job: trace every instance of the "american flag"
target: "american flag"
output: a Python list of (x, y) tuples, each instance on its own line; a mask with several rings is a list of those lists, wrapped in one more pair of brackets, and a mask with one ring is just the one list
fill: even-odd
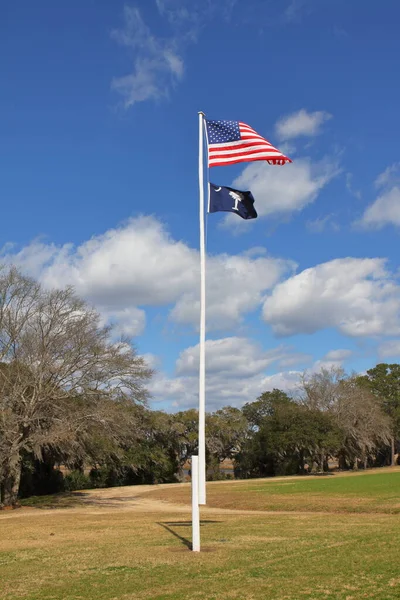
[(243, 162), (248, 162), (262, 160), (266, 160), (269, 164), (278, 165), (283, 165), (288, 162), (293, 162), (245, 123), (236, 121), (218, 120), (206, 120), (207, 135), (208, 143), (208, 157), (209, 167), (226, 165)]

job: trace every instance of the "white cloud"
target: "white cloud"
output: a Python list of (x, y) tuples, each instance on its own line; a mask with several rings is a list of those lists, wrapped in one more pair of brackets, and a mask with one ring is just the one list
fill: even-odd
[(241, 189), (251, 189), (256, 201), (256, 208), (260, 217), (272, 214), (285, 214), (300, 210), (315, 200), (320, 192), (339, 172), (338, 164), (330, 159), (316, 162), (303, 158), (283, 167), (272, 167), (262, 162), (251, 163), (233, 183), (233, 187)]
[(155, 37), (143, 20), (139, 9), (125, 5), (124, 10), (124, 28), (112, 31), (112, 36), (117, 42), (131, 50), (133, 55), (133, 71), (128, 75), (114, 78), (111, 84), (112, 88), (123, 96), (125, 108), (149, 99), (157, 99), (168, 94), (172, 86), (183, 76), (184, 68), (184, 63), (178, 51), (176, 40), (172, 37), (167, 40)]
[[(299, 384), (301, 371), (292, 370), (268, 374), (267, 371), (279, 367), (283, 361), (297, 357), (297, 364), (304, 363), (304, 355), (292, 353), (291, 349), (282, 346), (265, 352), (258, 344), (246, 338), (238, 337), (231, 337), (206, 341), (206, 409), (210, 411), (225, 405), (241, 406), (256, 399), (262, 392), (271, 390), (275, 387), (288, 391), (294, 391)], [(151, 385), (154, 402), (169, 401), (176, 409), (184, 409), (198, 406), (198, 377), (199, 347), (197, 345), (182, 351), (176, 363), (176, 377), (168, 377), (161, 373), (157, 375)]]
[[(263, 371), (271, 364), (286, 357), (289, 352), (284, 347), (280, 347), (268, 352), (262, 350), (258, 344), (243, 337), (229, 337), (225, 338), (206, 341), (206, 369), (209, 376), (214, 374), (225, 375), (240, 379), (253, 376)], [(176, 364), (176, 373), (179, 375), (197, 375), (199, 366), (199, 345), (187, 348), (181, 353)]]
[(309, 371), (310, 373), (314, 373), (318, 372), (322, 369), (326, 369), (328, 370), (342, 367), (346, 360), (352, 356), (353, 352), (347, 349), (338, 349), (336, 350), (331, 350), (324, 356), (321, 359), (317, 360)]
[(145, 328), (146, 322), (146, 318), (145, 311), (134, 306), (132, 307), (128, 307), (120, 310), (112, 311), (114, 310), (109, 311), (103, 310), (103, 313), (105, 321), (115, 323), (116, 333), (131, 338), (142, 334)]
[(317, 135), (320, 133), (321, 127), (324, 123), (332, 118), (332, 115), (324, 111), (317, 111), (310, 113), (303, 109), (281, 118), (276, 125), (276, 132), (278, 137), (282, 140), (287, 140), (296, 138), (302, 136), (312, 137)]
[(142, 356), (147, 365), (152, 369), (158, 369), (160, 365), (160, 359), (157, 355), (150, 353), (146, 353), (142, 355)]
[(400, 187), (395, 186), (382, 194), (367, 208), (358, 224), (365, 228), (375, 228), (379, 229), (387, 225), (391, 224), (396, 226), (400, 226)]
[[(292, 348), (282, 346), (266, 351), (253, 341), (243, 337), (231, 337), (206, 341), (206, 411), (213, 411), (226, 405), (241, 407), (244, 403), (254, 401), (263, 392), (278, 388), (294, 396), (298, 391), (304, 366), (309, 366), (308, 372), (314, 373), (321, 369), (340, 366), (352, 353), (348, 350), (340, 349), (329, 352), (319, 361), (311, 363), (311, 357), (300, 353), (293, 352)], [(198, 378), (199, 346), (195, 345), (182, 351), (176, 363), (175, 376), (169, 377), (162, 373), (158, 373), (150, 385), (154, 403), (165, 402), (178, 411), (198, 406)], [(297, 369), (281, 370), (284, 365), (297, 367)]]
[(379, 356), (383, 358), (395, 358), (399, 362), (400, 352), (400, 339), (395, 340), (388, 340), (379, 345), (378, 352)]
[(264, 320), (269, 323), (278, 335), (292, 335), (298, 333), (310, 333), (330, 327), (335, 327), (345, 335), (354, 336), (370, 336), (395, 334), (400, 331), (400, 289), (393, 277), (385, 268), (385, 260), (378, 258), (368, 259), (344, 258), (330, 261), (305, 270), (275, 287), (271, 295), (266, 299), (263, 309)]
[[(292, 272), (296, 266), (293, 262), (261, 256), (238, 255), (234, 256), (223, 254), (218, 256), (210, 256), (207, 261), (207, 330), (225, 328), (240, 321), (241, 315), (254, 310), (260, 306), (264, 293), (275, 285), (288, 270)], [(197, 323), (199, 312), (199, 295), (197, 285), (182, 295), (171, 312), (171, 318), (178, 323), (185, 324)], [(198, 260), (192, 267), (198, 282)]]
[(66, 245), (61, 249), (53, 244), (46, 244), (38, 239), (18, 251), (15, 244), (11, 243), (6, 243), (0, 250), (0, 263), (12, 263), (19, 267), (35, 279), (39, 279), (43, 271), (44, 266), (53, 260), (54, 256), (60, 253), (60, 251), (67, 252), (71, 246)]
[(41, 276), (43, 283), (49, 287), (58, 287), (68, 284), (73, 285), (80, 294), (99, 305), (108, 307), (109, 310), (122, 310), (128, 307), (141, 305), (160, 306), (173, 302), (184, 292), (197, 283), (193, 267), (197, 258), (197, 253), (182, 242), (173, 240), (159, 221), (151, 217), (141, 217), (129, 220), (124, 226), (109, 230), (104, 234), (94, 237), (77, 247), (70, 245), (55, 249), (51, 261), (44, 266)]
[(341, 363), (347, 359), (352, 355), (352, 351), (348, 349), (335, 349), (337, 350), (332, 350), (327, 353), (324, 358), (324, 360), (333, 361)]
[[(304, 367), (309, 367), (308, 372), (314, 373), (322, 368), (339, 367), (351, 355), (351, 351), (345, 349), (331, 350), (320, 360), (312, 363), (312, 357), (295, 351), (291, 347), (281, 346), (265, 351), (256, 342), (244, 337), (228, 337), (219, 339), (206, 341), (206, 410), (213, 411), (226, 405), (241, 407), (244, 403), (254, 401), (263, 392), (278, 388), (295, 395), (299, 387)], [(176, 362), (175, 375), (171, 377), (159, 372), (150, 386), (154, 403), (165, 402), (177, 410), (182, 410), (198, 406), (198, 380), (199, 348), (197, 344), (182, 351)], [(282, 370), (286, 367), (298, 367), (294, 369)]]
[[(172, 239), (162, 224), (153, 217), (140, 217), (129, 221), (124, 225), (94, 237), (78, 246), (67, 244), (60, 247), (35, 241), (18, 252), (9, 244), (3, 249), (1, 261), (17, 264), (26, 272), (40, 279), (45, 286), (55, 288), (73, 285), (79, 295), (96, 305), (104, 317), (118, 324), (119, 331), (127, 335), (140, 334), (145, 327), (145, 315), (142, 308), (148, 306), (172, 306), (170, 318), (175, 322), (197, 326), (199, 311), (199, 253), (182, 242)], [(292, 262), (261, 255), (258, 248), (252, 252), (237, 256), (224, 254), (209, 257), (207, 268), (207, 310), (208, 328), (221, 329), (239, 322), (244, 314), (259, 307), (263, 299), (263, 294), (296, 266)]]

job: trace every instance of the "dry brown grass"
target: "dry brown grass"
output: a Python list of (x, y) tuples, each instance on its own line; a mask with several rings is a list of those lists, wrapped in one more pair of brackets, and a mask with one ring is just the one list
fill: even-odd
[[(199, 555), (188, 551), (191, 533), (189, 510), (184, 506), (175, 506), (152, 498), (163, 493), (188, 495), (188, 485), (153, 488), (119, 488), (86, 492), (69, 499), (70, 508), (54, 509), (24, 509), (0, 514), (0, 558), (1, 600), (265, 600), (323, 600), (360, 600), (368, 597), (377, 600), (394, 600), (400, 597), (400, 580), (398, 576), (398, 555), (400, 528), (398, 516), (389, 514), (314, 514), (302, 511), (303, 495), (297, 494), (298, 511), (291, 514), (252, 512), (232, 513), (223, 508), (202, 508), (202, 551)], [(229, 483), (209, 485), (209, 499), (214, 493), (231, 495)], [(244, 483), (238, 483), (238, 488), (244, 493)]]

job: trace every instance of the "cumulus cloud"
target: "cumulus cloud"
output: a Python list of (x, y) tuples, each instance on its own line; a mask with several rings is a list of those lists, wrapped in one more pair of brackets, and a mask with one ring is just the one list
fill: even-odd
[(114, 323), (116, 332), (123, 336), (131, 338), (142, 334), (145, 328), (146, 322), (146, 318), (145, 311), (133, 306), (134, 307), (129, 307), (119, 310), (110, 310), (108, 311), (103, 309), (104, 319), (108, 322)]
[(301, 110), (281, 118), (276, 125), (276, 133), (279, 138), (284, 141), (304, 136), (308, 137), (312, 137), (317, 135), (321, 132), (321, 128), (324, 123), (332, 118), (332, 115), (324, 111), (307, 112), (305, 109), (301, 109)]
[(400, 289), (393, 275), (386, 270), (384, 259), (376, 258), (369, 259), (345, 258), (330, 261), (305, 270), (276, 286), (271, 294), (265, 301), (263, 309), (263, 317), (278, 335), (292, 335), (298, 333), (312, 333), (325, 328), (334, 327), (344, 334), (351, 336), (371, 336), (395, 334), (400, 331)]
[[(264, 370), (271, 364), (287, 356), (288, 352), (283, 346), (268, 352), (262, 351), (259, 345), (243, 337), (229, 337), (225, 338), (206, 341), (206, 369), (208, 374), (212, 375), (216, 373), (236, 378), (250, 377)], [(178, 375), (197, 375), (199, 367), (199, 345), (185, 349), (180, 355), (176, 364), (176, 371)]]
[[(181, 241), (174, 240), (159, 221), (151, 217), (141, 217), (130, 220), (119, 228), (112, 229), (77, 246), (70, 244), (59, 246), (35, 242), (19, 251), (8, 245), (2, 250), (2, 261), (16, 264), (50, 288), (63, 287), (68, 284), (73, 285), (79, 294), (95, 305), (109, 320), (117, 323), (121, 332), (127, 335), (141, 333), (145, 325), (144, 306), (172, 306), (170, 318), (180, 324), (197, 324), (199, 312), (199, 253)], [(208, 257), (207, 282), (208, 304), (207, 310), (208, 328), (224, 328), (239, 322), (244, 314), (260, 306), (264, 293), (296, 267), (292, 262), (261, 255), (258, 248), (252, 253), (237, 255), (222, 254)]]
[[(295, 267), (294, 262), (264, 256), (232, 255), (223, 254), (218, 256), (212, 256), (207, 259), (207, 329), (226, 328), (240, 321), (242, 315), (256, 309), (261, 304), (264, 293), (271, 288), (289, 271), (293, 271)], [(171, 318), (178, 323), (183, 324), (197, 323), (200, 308), (198, 289), (196, 285), (182, 295), (171, 312)], [(199, 281), (197, 257), (192, 269)]]
[(256, 199), (256, 205), (259, 216), (267, 216), (271, 214), (285, 214), (301, 210), (307, 205), (313, 202), (324, 187), (340, 172), (337, 162), (328, 159), (316, 162), (309, 159), (303, 158), (283, 167), (272, 167), (262, 162), (257, 162), (249, 164), (238, 178), (233, 182), (233, 186), (242, 189), (251, 189)]
[[(314, 373), (323, 368), (339, 367), (351, 355), (351, 351), (344, 349), (331, 350), (320, 360), (313, 363), (310, 356), (296, 352), (291, 347), (281, 346), (265, 351), (255, 342), (244, 337), (228, 337), (206, 341), (206, 410), (212, 411), (227, 405), (241, 407), (244, 403), (253, 401), (263, 392), (278, 388), (294, 395), (298, 392), (304, 367), (309, 367), (306, 373)], [(198, 380), (199, 346), (197, 345), (183, 350), (176, 362), (175, 376), (169, 377), (161, 372), (157, 374), (150, 386), (154, 402), (168, 402), (176, 411), (198, 406)], [(292, 369), (284, 369), (291, 366), (298, 368)]]
[(309, 371), (311, 373), (315, 373), (323, 369), (329, 370), (333, 368), (338, 368), (342, 367), (345, 362), (352, 356), (353, 352), (347, 349), (339, 349), (330, 351), (324, 356), (315, 362), (312, 367)]
[[(140, 305), (161, 306), (175, 301), (178, 296), (197, 283), (193, 269), (198, 253), (182, 242), (173, 240), (160, 222), (151, 217), (141, 217), (129, 220), (125, 225), (94, 237), (78, 246), (69, 244), (59, 248), (53, 247), (53, 253), (50, 261), (42, 266), (41, 281), (48, 287), (58, 287), (68, 284), (73, 285), (82, 296), (99, 305), (106, 306), (111, 310), (122, 310), (131, 305)], [(29, 255), (29, 247), (23, 250), (23, 256)], [(35, 252), (35, 244), (31, 249)]]
[[(280, 346), (271, 350), (265, 351), (255, 342), (243, 337), (230, 337), (214, 340), (206, 340), (206, 394), (207, 410), (214, 410), (228, 404), (241, 407), (245, 402), (254, 401), (262, 392), (271, 390), (275, 387), (288, 391), (294, 391), (299, 384), (301, 371), (297, 370), (279, 371), (282, 363), (295, 357), (298, 366), (309, 363), (310, 357), (297, 353), (293, 353), (291, 348)], [(160, 372), (151, 384), (151, 391), (155, 402), (166, 401), (178, 410), (198, 406), (198, 379), (199, 345), (183, 350), (176, 363), (176, 372), (174, 377), (168, 377)], [(272, 370), (277, 372), (267, 373)]]

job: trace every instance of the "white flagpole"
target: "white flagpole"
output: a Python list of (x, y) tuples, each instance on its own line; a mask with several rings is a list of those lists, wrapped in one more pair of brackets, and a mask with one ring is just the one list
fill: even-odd
[(196, 552), (200, 552), (200, 520), (198, 498), (199, 485), (198, 470), (198, 456), (191, 456), (191, 474), (192, 496), (192, 551)]
[(206, 266), (204, 210), (204, 169), (203, 165), (204, 113), (199, 112), (199, 212), (200, 234), (200, 333), (199, 350), (200, 354), (199, 367), (199, 434), (198, 449), (199, 471), (199, 505), (206, 505), (206, 463), (205, 440), (205, 335), (206, 313), (206, 290), (205, 286)]

